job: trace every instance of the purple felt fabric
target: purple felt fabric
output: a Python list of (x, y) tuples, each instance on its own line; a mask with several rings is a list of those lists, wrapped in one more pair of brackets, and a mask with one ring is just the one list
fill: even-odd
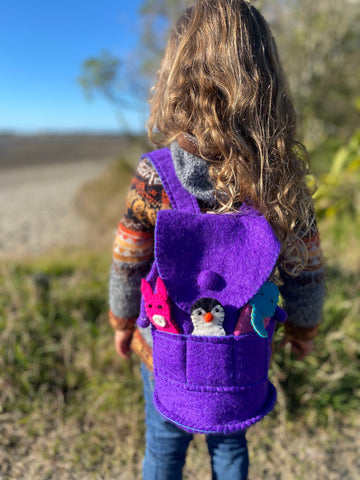
[[(224, 394), (204, 391), (194, 391), (189, 397), (189, 391), (179, 388), (175, 389), (177, 396), (167, 399), (166, 390), (155, 390), (153, 400), (157, 411), (164, 417), (184, 430), (191, 433), (216, 434), (216, 433), (229, 434), (246, 429), (260, 420), (272, 410), (276, 401), (276, 390), (270, 382), (265, 382), (248, 391), (235, 391)], [(199, 412), (196, 418), (188, 414), (193, 411)], [(218, 408), (211, 407), (216, 399)], [(245, 411), (252, 416), (248, 416), (242, 413)], [(170, 389), (174, 389), (174, 385), (169, 385)], [(261, 405), (260, 400), (265, 399)], [(253, 406), (251, 411), (249, 405)]]
[(242, 336), (210, 337), (200, 337), (188, 335), (175, 335), (153, 330), (154, 348), (154, 370), (155, 382), (154, 401), (157, 409), (165, 417), (190, 432), (209, 433), (228, 433), (243, 429), (258, 421), (273, 408), (276, 398), (275, 389), (268, 380), (267, 375), (271, 352), (271, 339), (273, 335), (275, 323), (272, 319), (267, 329), (269, 338), (262, 338), (254, 333)]
[(176, 174), (172, 159), (170, 150), (166, 148), (143, 154), (142, 158), (146, 157), (150, 159), (158, 173), (163, 185), (172, 205), (173, 209), (180, 210), (190, 213), (199, 213), (200, 209), (196, 198), (183, 187)]
[(266, 219), (254, 210), (248, 210), (246, 214), (192, 214), (170, 210), (165, 210), (158, 213), (155, 231), (155, 259), (159, 273), (165, 284), (170, 296), (180, 308), (189, 313), (193, 304), (199, 299), (205, 297), (216, 298), (225, 308), (229, 305), (238, 309), (247, 303), (255, 294), (267, 279), (274, 267), (280, 250), (280, 245)]
[[(275, 265), (281, 247), (266, 219), (248, 205), (242, 206), (238, 214), (202, 214), (195, 198), (185, 190), (177, 178), (168, 148), (144, 155), (150, 158), (158, 172), (172, 205), (173, 209), (158, 212), (155, 230), (155, 261), (147, 279), (153, 290), (159, 274), (169, 294), (172, 318), (184, 334), (172, 334), (153, 329), (154, 375), (155, 379), (154, 404), (160, 414), (187, 431), (203, 433), (230, 433), (248, 427), (262, 418), (273, 408), (276, 398), (276, 390), (267, 378), (275, 322), (272, 318), (267, 328), (268, 338), (263, 338), (254, 333), (236, 336), (207, 337), (190, 335), (193, 328), (190, 316), (191, 306), (201, 298), (214, 298), (223, 305), (225, 312), (224, 329), (229, 334), (233, 333), (239, 314), (239, 309), (251, 299), (268, 278)], [(141, 324), (147, 313), (142, 304), (140, 319)]]
[[(233, 333), (239, 314), (239, 310), (256, 292), (266, 280), (275, 265), (280, 249), (280, 245), (266, 219), (251, 207), (243, 204), (238, 214), (228, 215), (201, 214), (197, 201), (182, 185), (176, 175), (169, 149), (165, 148), (143, 155), (151, 160), (158, 173), (174, 209), (158, 212), (155, 234), (155, 261), (147, 280), (153, 288), (159, 273), (171, 297), (173, 318), (184, 334), (190, 334), (193, 328), (189, 315), (193, 303), (203, 297), (215, 298), (223, 305), (225, 312), (224, 328), (227, 333)], [(144, 325), (146, 316), (142, 301), (139, 325)], [(202, 231), (205, 235), (197, 235), (198, 231)], [(223, 248), (219, 250), (221, 243)]]

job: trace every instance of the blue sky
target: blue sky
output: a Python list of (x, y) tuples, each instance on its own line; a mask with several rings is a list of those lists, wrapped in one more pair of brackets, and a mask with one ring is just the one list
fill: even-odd
[[(80, 74), (82, 62), (89, 57), (98, 55), (104, 48), (119, 57), (126, 57), (137, 44), (140, 30), (138, 10), (142, 0), (125, 1), (121, 0), (54, 0), (3, 0), (0, 7), (0, 131), (14, 131), (28, 133), (51, 131), (118, 131), (123, 127), (118, 122), (115, 109), (100, 97), (96, 96), (89, 103), (77, 82), (77, 78)], [(144, 113), (124, 112), (128, 123), (134, 131), (139, 131), (143, 127), (148, 106), (144, 105)]]

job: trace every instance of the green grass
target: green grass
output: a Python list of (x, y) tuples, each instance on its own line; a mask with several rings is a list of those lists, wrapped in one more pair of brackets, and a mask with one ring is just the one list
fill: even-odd
[[(22, 264), (3, 266), (1, 270), (1, 335), (0, 360), (1, 370), (5, 372), (3, 379), (8, 388), (1, 390), (2, 412), (8, 412), (15, 408), (27, 414), (34, 408), (34, 403), (55, 397), (61, 398), (66, 406), (76, 405), (97, 384), (100, 393), (104, 386), (110, 384), (107, 375), (114, 375), (116, 357), (110, 351), (109, 339), (110, 331), (107, 324), (107, 275), (109, 259), (107, 255), (81, 254), (69, 255), (65, 261), (62, 256), (26, 262)], [(122, 364), (118, 366), (127, 370), (127, 364)]]
[[(1, 378), (0, 401), (2, 418), (9, 419), (14, 428), (10, 437), (0, 430), (0, 452), (5, 451), (5, 458), (0, 459), (0, 472), (6, 473), (5, 469), (21, 445), (36, 443), (48, 435), (56, 425), (58, 429), (58, 435), (47, 438), (45, 456), (52, 461), (59, 456), (76, 470), (91, 472), (100, 464), (105, 468), (103, 459), (107, 451), (110, 464), (112, 452), (117, 452), (119, 463), (130, 464), (142, 444), (142, 407), (141, 386), (136, 360), (121, 362), (113, 349), (112, 331), (107, 322), (107, 283), (109, 260), (108, 254), (71, 253), (64, 251), (55, 256), (13, 264), (3, 264), (0, 273), (0, 362)], [(121, 435), (137, 439), (139, 446), (118, 453), (118, 439)], [(66, 433), (71, 436), (71, 431), (77, 433), (69, 441), (70, 451), (64, 450), (67, 444), (61, 436)]]
[[(1, 414), (4, 421), (0, 429), (0, 450), (4, 451), (0, 469), (4, 477), (13, 457), (21, 452), (21, 445), (33, 449), (45, 465), (58, 465), (57, 471), (60, 476), (60, 465), (67, 465), (80, 475), (86, 473), (89, 478), (98, 478), (94, 472), (104, 471), (104, 478), (113, 478), (114, 472), (125, 468), (131, 478), (138, 478), (143, 448), (143, 423), (141, 385), (137, 359), (123, 363), (116, 354), (113, 345), (112, 332), (107, 320), (107, 286), (110, 257), (108, 253), (69, 252), (65, 250), (54, 255), (2, 265), (0, 273), (0, 369), (2, 373), (0, 395)], [(359, 381), (360, 331), (359, 327), (360, 301), (358, 295), (360, 283), (360, 272), (348, 273), (335, 264), (327, 269), (328, 295), (324, 312), (324, 319), (316, 344), (316, 351), (303, 362), (296, 361), (288, 350), (276, 349), (273, 361), (272, 378), (279, 390), (279, 401), (274, 414), (254, 430), (256, 440), (253, 451), (259, 454), (269, 451), (274, 425), (296, 428), (305, 424), (308, 432), (354, 424), (359, 413), (360, 396)], [(193, 448), (201, 458), (207, 458), (205, 448), (198, 439)], [(12, 425), (10, 436), (1, 431), (6, 425)], [(280, 341), (281, 329), (276, 336), (276, 342)], [(36, 470), (33, 478), (38, 478), (40, 470)], [(111, 460), (116, 454), (116, 466)]]
[[(359, 408), (360, 402), (359, 373), (358, 368), (360, 357), (360, 333), (359, 329), (360, 301), (358, 295), (360, 284), (360, 275), (344, 273), (336, 267), (330, 267), (327, 271), (327, 300), (324, 308), (323, 321), (318, 335), (314, 354), (299, 362), (294, 359), (285, 351), (277, 351), (275, 355), (276, 369), (286, 401), (288, 418), (293, 421), (301, 421), (311, 418), (311, 425), (314, 429), (319, 426), (326, 426), (337, 419), (340, 423), (343, 418), (353, 415)], [(316, 411), (316, 417), (312, 414)]]
[[(115, 353), (112, 330), (108, 324), (108, 279), (111, 257), (110, 244), (93, 251), (63, 250), (41, 257), (1, 263), (0, 272), (0, 472), (3, 479), (29, 478), (34, 479), (139, 479), (144, 442), (143, 402), (138, 360), (122, 361)], [(288, 349), (275, 348), (272, 365), (271, 378), (278, 390), (278, 401), (274, 412), (248, 432), (253, 479), (282, 480), (317, 480), (321, 478), (341, 478), (354, 480), (360, 477), (357, 461), (360, 396), (359, 358), (360, 354), (360, 249), (358, 242), (360, 231), (359, 218), (344, 215), (339, 218), (326, 218), (320, 225), (327, 264), (327, 295), (323, 320), (314, 353), (302, 362), (296, 361)], [(79, 192), (78, 205), (94, 226), (94, 235), (102, 236), (104, 231), (116, 228), (130, 176), (138, 157), (135, 144), (133, 155), (117, 160), (103, 176), (87, 185)], [(196, 437), (190, 451), (184, 478), (210, 478), (208, 454), (202, 437)], [(282, 332), (278, 329), (274, 344), (279, 345)]]

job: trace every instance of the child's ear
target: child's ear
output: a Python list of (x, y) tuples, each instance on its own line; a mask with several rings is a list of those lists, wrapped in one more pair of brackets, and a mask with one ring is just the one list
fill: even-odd
[(152, 296), (153, 294), (152, 288), (151, 287), (149, 283), (144, 279), (142, 279), (141, 284), (141, 292), (144, 298), (148, 298)]
[(163, 281), (160, 277), (158, 277), (156, 283), (157, 294), (158, 294), (165, 300), (167, 300), (168, 295), (167, 292), (165, 285)]

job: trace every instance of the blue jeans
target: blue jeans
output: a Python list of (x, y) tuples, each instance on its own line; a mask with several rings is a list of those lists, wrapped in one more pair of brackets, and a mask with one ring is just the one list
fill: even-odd
[[(151, 373), (142, 363), (141, 370), (144, 384), (146, 439), (146, 447), (143, 465), (143, 480), (182, 480), (182, 472), (185, 462), (186, 452), (193, 435), (182, 430), (166, 420), (155, 410), (152, 398), (154, 387), (154, 380)], [(211, 459), (212, 480), (247, 480), (249, 462), (245, 432), (241, 431), (235, 434), (227, 435), (207, 435), (206, 439)]]

